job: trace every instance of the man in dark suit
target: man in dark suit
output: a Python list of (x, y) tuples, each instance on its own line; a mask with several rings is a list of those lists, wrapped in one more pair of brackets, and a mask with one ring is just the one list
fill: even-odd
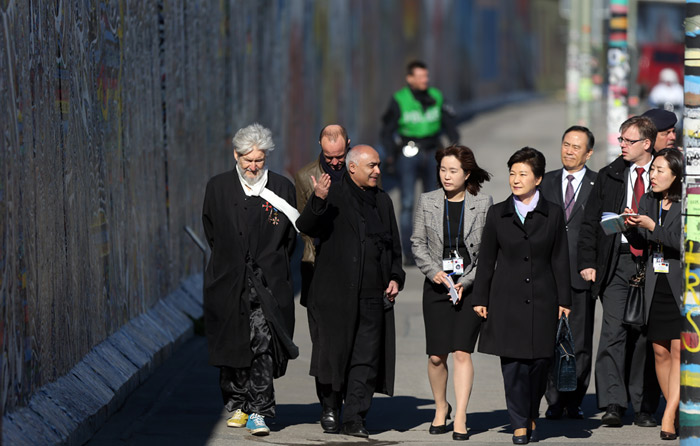
[(588, 128), (581, 126), (572, 126), (563, 133), (561, 147), (561, 159), (564, 168), (546, 173), (540, 187), (544, 198), (560, 206), (564, 209), (569, 250), (571, 281), (572, 311), (569, 320), (574, 338), (576, 356), (577, 378), (577, 390), (570, 392), (558, 392), (553, 382), (549, 380), (546, 395), (549, 406), (545, 414), (548, 419), (559, 419), (565, 411), (570, 418), (583, 419), (583, 413), (580, 407), (589, 385), (592, 366), (592, 346), (595, 300), (591, 297), (590, 284), (579, 275), (577, 269), (577, 242), (587, 200), (596, 178), (597, 173), (587, 168), (586, 163), (593, 153), (595, 138)]
[(393, 394), (395, 355), (394, 313), (392, 304), (405, 280), (405, 274), (401, 266), (401, 246), (391, 198), (377, 186), (380, 173), (378, 153), (371, 146), (361, 145), (351, 149), (346, 157), (347, 173), (341, 180), (332, 183), (329, 175), (324, 173), (319, 180), (314, 179), (314, 193), (310, 198), (298, 221), (298, 227), (304, 233), (319, 240), (314, 273), (309, 290), (307, 309), (316, 322), (316, 331), (311, 358), (310, 374), (316, 377), (321, 387), (321, 396), (323, 407), (332, 410), (336, 419), (344, 402), (342, 433), (359, 437), (369, 437), (364, 423), (374, 392)]
[[(319, 138), (319, 143), (321, 150), (320, 156), (300, 169), (295, 176), (295, 184), (297, 195), (297, 208), (301, 213), (314, 191), (313, 181), (320, 180), (323, 173), (329, 174), (332, 183), (341, 181), (346, 172), (345, 162), (350, 142), (346, 129), (342, 126), (337, 124), (329, 124), (322, 129)], [(308, 293), (314, 270), (315, 252), (314, 239), (302, 233), (304, 248), (300, 268), (302, 285), (301, 289), (300, 302), (302, 306), (307, 306)], [(322, 429), (327, 433), (338, 432), (339, 422), (336, 411), (331, 407), (323, 406), (323, 385), (316, 379), (317, 395), (322, 406), (320, 421)], [(316, 323), (311, 312), (307, 311), (309, 330), (312, 342), (316, 342)]]
[(660, 392), (654, 370), (653, 357), (647, 342), (645, 330), (622, 323), (630, 277), (637, 272), (637, 265), (641, 260), (642, 252), (630, 246), (624, 234), (620, 233), (606, 235), (600, 225), (602, 212), (623, 213), (626, 207), (636, 212), (642, 196), (649, 188), (649, 172), (657, 131), (652, 121), (646, 117), (637, 116), (628, 119), (620, 127), (621, 135), (618, 139), (622, 155), (600, 171), (587, 202), (578, 242), (578, 268), (582, 279), (593, 282), (591, 293), (601, 299), (603, 315), (599, 345), (595, 368), (596, 388), (598, 407), (607, 410), (600, 421), (606, 426), (621, 426), (625, 409), (631, 400), (635, 413), (634, 424), (644, 427), (656, 427), (656, 422), (652, 416), (658, 405)]
[(268, 170), (265, 166), (268, 152), (274, 148), (270, 130), (256, 123), (239, 130), (233, 139), (236, 168), (211, 178), (207, 184), (203, 208), (203, 224), (211, 255), (204, 274), (204, 312), (210, 364), (220, 368), (220, 384), (224, 405), (231, 416), (227, 423), (229, 427), (247, 427), (253, 435), (266, 435), (270, 432), (263, 418), (275, 415), (273, 379), (284, 375), (288, 360), (298, 356), (298, 350), (292, 341), (294, 326), (294, 303), (289, 262), (296, 239), (295, 222), (299, 215), (295, 207), (295, 189), (289, 180)]

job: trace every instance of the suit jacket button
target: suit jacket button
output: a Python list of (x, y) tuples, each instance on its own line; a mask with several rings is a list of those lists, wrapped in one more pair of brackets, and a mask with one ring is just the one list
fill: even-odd
[(527, 240), (528, 239), (528, 235), (526, 235), (528, 234), (524, 235), (524, 239)]
[(529, 262), (529, 257), (527, 256), (525, 256), (523, 260), (527, 262), (528, 260)]
[(530, 283), (530, 278), (526, 278), (525, 281), (526, 283)]
[(531, 302), (530, 298), (529, 300), (528, 298), (525, 302), (526, 304), (530, 304)]

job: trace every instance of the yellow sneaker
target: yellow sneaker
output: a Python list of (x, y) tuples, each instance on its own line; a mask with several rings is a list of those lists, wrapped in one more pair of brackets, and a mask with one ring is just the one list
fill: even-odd
[(227, 427), (234, 427), (238, 428), (246, 426), (248, 419), (248, 415), (241, 410), (242, 409), (238, 409), (233, 413), (232, 417), (227, 420)]

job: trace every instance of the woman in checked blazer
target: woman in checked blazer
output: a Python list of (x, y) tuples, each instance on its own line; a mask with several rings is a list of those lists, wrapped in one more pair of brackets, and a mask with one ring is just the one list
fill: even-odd
[[(426, 352), (429, 356), (428, 375), (436, 406), (435, 416), (429, 430), (431, 434), (447, 433), (447, 421), (450, 417), (451, 407), (446, 400), (446, 389), (448, 376), (447, 359), (449, 353), (453, 353), (456, 409), (453, 431), (453, 440), (467, 440), (466, 412), (473, 381), (472, 356), (482, 320), (472, 311), (471, 295), (481, 240), (481, 235), (487, 211), (492, 204), (492, 198), (488, 195), (479, 194), (482, 183), (490, 179), (490, 174), (478, 166), (471, 150), (464, 146), (451, 146), (436, 153), (438, 183), (441, 187), (437, 190), (422, 194), (418, 202), (413, 224), (414, 230), (411, 238), (412, 250), (417, 266), (425, 276), (423, 299), (423, 310), (426, 338)], [(458, 301), (454, 304), (448, 295), (449, 277), (453, 280), (458, 294)]]

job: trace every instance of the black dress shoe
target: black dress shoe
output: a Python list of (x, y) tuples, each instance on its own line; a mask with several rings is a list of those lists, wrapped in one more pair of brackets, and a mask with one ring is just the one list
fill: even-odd
[(512, 440), (513, 444), (520, 445), (529, 443), (528, 435), (524, 435), (518, 436), (512, 435)]
[(549, 406), (545, 413), (545, 417), (548, 419), (553, 420), (557, 420), (561, 418), (563, 414), (563, 408), (558, 405), (552, 405), (550, 406)]
[(341, 431), (342, 434), (356, 437), (365, 438), (369, 438), (369, 433), (361, 422), (356, 422), (352, 423), (347, 423), (343, 424)]
[(568, 418), (573, 419), (584, 419), (584, 414), (582, 410), (579, 406), (570, 406), (566, 408)]
[(539, 435), (537, 429), (531, 430), (533, 431), (528, 430), (528, 438), (529, 442), (538, 442), (539, 440)]
[(675, 440), (678, 438), (678, 434), (674, 432), (672, 433), (661, 430), (660, 432), (660, 436), (661, 440)]
[(450, 404), (448, 402), (448, 410), (446, 415), (444, 424), (436, 426), (431, 423), (430, 427), (429, 428), (429, 433), (434, 435), (437, 434), (443, 434), (447, 432), (448, 430), (447, 426), (447, 422), (451, 417), (451, 411), (452, 409)]
[(606, 413), (602, 416), (601, 421), (602, 424), (609, 427), (618, 427), (622, 426), (622, 422), (621, 418), (622, 414), (622, 409), (620, 405), (614, 404), (610, 404), (607, 408)]
[(640, 412), (635, 415), (634, 424), (641, 427), (656, 427), (657, 423), (651, 414), (647, 412)]
[(324, 407), (321, 414), (320, 423), (324, 433), (337, 433), (339, 429), (339, 411), (340, 410), (328, 407)]
[(467, 431), (467, 433), (463, 433), (455, 432), (453, 430), (452, 439), (458, 441), (462, 441), (469, 440), (469, 435)]

